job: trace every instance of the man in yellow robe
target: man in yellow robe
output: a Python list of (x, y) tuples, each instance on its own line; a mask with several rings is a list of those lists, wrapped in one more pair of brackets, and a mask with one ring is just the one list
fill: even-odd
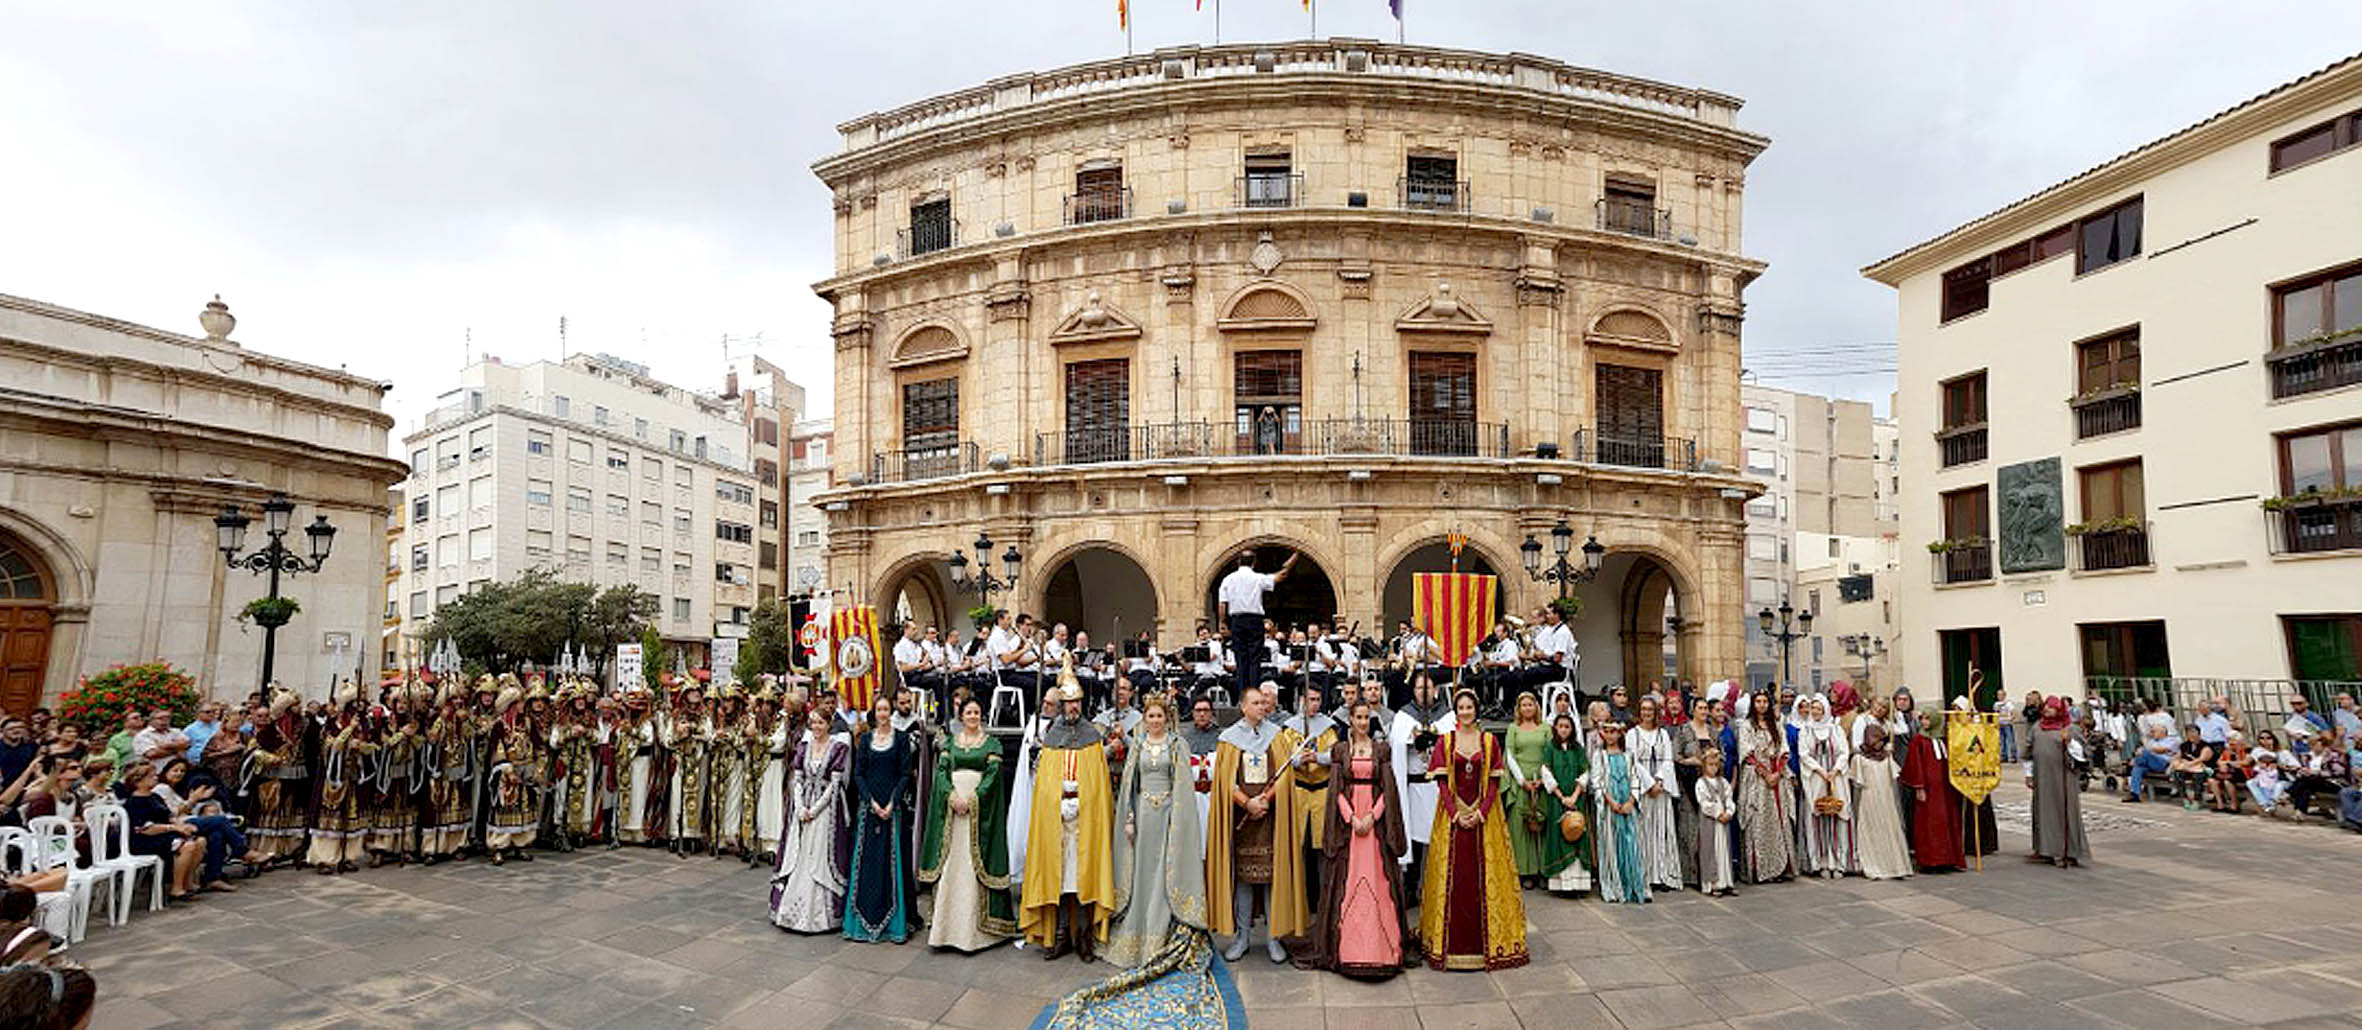
[(1062, 706), (1060, 717), (1041, 733), (1027, 830), (1020, 921), (1025, 938), (1043, 948), (1045, 959), (1055, 959), (1074, 949), (1086, 963), (1095, 960), (1097, 946), (1105, 940), (1114, 911), (1115, 890), (1112, 863), (1112, 798), (1103, 741), (1096, 727), (1081, 717), (1083, 693), (1069, 666), (1053, 695)]
[(1308, 910), (1320, 904), (1321, 864), (1332, 771), (1333, 750), (1342, 733), (1340, 725), (1323, 711), (1322, 691), (1309, 688), (1298, 693), (1299, 713), (1283, 724), (1279, 744), (1293, 759), (1291, 774), (1294, 808), (1290, 836), (1302, 855), (1301, 870)]
[[(1211, 933), (1235, 935), (1225, 959), (1236, 962), (1246, 954), (1258, 899), (1267, 917), (1266, 948), (1273, 962), (1285, 962), (1288, 956), (1280, 938), (1302, 935), (1308, 925), (1299, 848), (1291, 846), (1292, 830), (1298, 823), (1293, 775), (1296, 751), (1284, 745), (1281, 728), (1269, 718), (1277, 688), (1267, 683), (1241, 694), (1241, 719), (1224, 730), (1217, 745), (1206, 837), (1207, 908)], [(1228, 895), (1231, 905), (1220, 903)]]

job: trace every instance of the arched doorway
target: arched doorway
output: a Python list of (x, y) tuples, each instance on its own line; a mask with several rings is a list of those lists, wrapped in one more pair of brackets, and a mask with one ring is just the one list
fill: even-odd
[(1045, 583), (1041, 617), (1050, 624), (1065, 623), (1071, 632), (1087, 632), (1094, 647), (1137, 636), (1143, 630), (1157, 634), (1157, 599), (1153, 582), (1142, 567), (1126, 555), (1110, 547), (1085, 546), (1058, 563)]
[(1596, 580), (1576, 586), (1574, 594), (1583, 604), (1574, 626), (1580, 657), (1578, 678), (1583, 691), (1594, 696), (1612, 684), (1646, 685), (1673, 677), (1681, 665), (1678, 649), (1679, 635), (1666, 619), (1682, 611), (1677, 584), (1670, 570), (1657, 559), (1641, 552), (1611, 550), (1604, 558)]
[(41, 700), (50, 646), (53, 602), (56, 596), (56, 585), (46, 566), (31, 548), (14, 536), (0, 530), (0, 711), (23, 712), (37, 706)]
[[(1413, 611), (1413, 577), (1416, 572), (1452, 572), (1453, 564), (1448, 542), (1438, 540), (1419, 546), (1402, 557), (1388, 573), (1381, 595), (1382, 624), (1373, 628), (1365, 624), (1364, 631), (1373, 638), (1383, 639), (1391, 634), (1397, 622), (1411, 618)], [(1457, 571), (1498, 576), (1498, 571), (1484, 555), (1471, 546), (1463, 549)], [(1499, 618), (1503, 589), (1495, 589), (1495, 610), (1487, 615), (1488, 631), (1491, 622)]]
[(891, 629), (898, 639), (899, 627), (907, 621), (948, 630), (964, 623), (965, 609), (955, 610), (947, 575), (941, 560), (925, 559), (907, 566), (890, 576), (880, 604), (881, 629)]
[[(1328, 623), (1338, 615), (1336, 592), (1330, 577), (1310, 554), (1302, 554), (1286, 577), (1265, 598), (1265, 613), (1282, 631), (1314, 621)], [(1225, 554), (1222, 561), (1211, 573), (1207, 582), (1203, 617), (1209, 624), (1217, 626), (1219, 582), (1236, 567), (1237, 550)], [(1266, 543), (1255, 546), (1257, 571), (1275, 572), (1292, 555), (1302, 553), (1285, 544)]]

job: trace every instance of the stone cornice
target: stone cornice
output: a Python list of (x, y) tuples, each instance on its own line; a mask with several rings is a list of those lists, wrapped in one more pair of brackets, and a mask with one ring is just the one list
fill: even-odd
[[(318, 412), (369, 424), (388, 431), (396, 424), (392, 416), (377, 408), (344, 403), (258, 383), (235, 375), (163, 364), (125, 356), (96, 354), (0, 335), (0, 356), (15, 351), (30, 360), (54, 367), (85, 370), (108, 375), (129, 374), (175, 386), (192, 384), (224, 394), (259, 398), (286, 408)], [(336, 373), (326, 373), (297, 364), (277, 361), (243, 349), (222, 348), (236, 360), (322, 378), (333, 377), (353, 383), (365, 383), (374, 392), (380, 384)], [(139, 335), (189, 346), (211, 349), (206, 345), (142, 327), (131, 327), (143, 330)], [(131, 324), (85, 315), (81, 321), (112, 330)], [(0, 304), (18, 300), (0, 294)]]
[(338, 370), (333, 370), (245, 349), (240, 346), (219, 344), (199, 338), (7, 294), (0, 294), (0, 307), (56, 320), (98, 328), (109, 332), (208, 351), (215, 350), (227, 351), (246, 361), (283, 371), (331, 382), (383, 391), (381, 381)]
[(1177, 229), (1207, 232), (1226, 229), (1249, 237), (1276, 227), (1306, 227), (1326, 234), (1348, 229), (1400, 231), (1408, 238), (1428, 240), (1449, 232), (1498, 237), (1500, 242), (1522, 248), (1531, 241), (1554, 247), (1571, 246), (1590, 251), (1621, 251), (1752, 279), (1769, 267), (1762, 261), (1703, 248), (1571, 225), (1546, 224), (1502, 216), (1437, 214), (1372, 208), (1308, 207), (1281, 209), (1228, 210), (1137, 217), (1076, 227), (1061, 226), (958, 246), (922, 257), (860, 268), (812, 285), (818, 295), (829, 300), (850, 289), (882, 290), (901, 280), (995, 260), (1012, 251), (1024, 251), (1029, 258), (1055, 258), (1059, 249), (1128, 241), (1142, 249)]
[[(2200, 160), (2240, 141), (2273, 131), (2292, 118), (2336, 101), (2362, 95), (2362, 55), (2355, 56), (2273, 89), (2171, 135), (2158, 139), (2082, 172), (2070, 178), (1861, 269), (1863, 277), (1894, 287), (1910, 277), (1943, 268), (1999, 248), (2014, 239), (2043, 231), (2136, 191), (2142, 184), (2174, 168)], [(2263, 155), (2257, 154), (2256, 174), (2262, 174)]]
[[(83, 438), (159, 449), (188, 448), (253, 458), (294, 467), (317, 468), (341, 475), (375, 479), (389, 485), (409, 477), (408, 465), (394, 458), (323, 447), (315, 443), (181, 421), (146, 412), (71, 401), (0, 387), (0, 425), (23, 425), (39, 433), (68, 438)], [(130, 474), (114, 469), (99, 469), (0, 458), (0, 467), (44, 470), (56, 474), (113, 477)]]

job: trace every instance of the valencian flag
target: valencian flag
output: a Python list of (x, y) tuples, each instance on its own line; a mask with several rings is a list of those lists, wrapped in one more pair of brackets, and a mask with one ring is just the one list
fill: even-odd
[(866, 712), (880, 684), (878, 633), (876, 608), (871, 605), (857, 605), (835, 611), (830, 615), (831, 663), (832, 681), (845, 711)]
[(1495, 607), (1497, 579), (1489, 574), (1446, 572), (1414, 574), (1414, 625), (1434, 640), (1444, 664), (1455, 667), (1464, 664), (1489, 630), (1489, 619)]

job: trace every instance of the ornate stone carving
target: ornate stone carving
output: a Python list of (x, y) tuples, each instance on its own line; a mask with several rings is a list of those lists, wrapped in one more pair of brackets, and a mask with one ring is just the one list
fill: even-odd
[(1035, 168), (1035, 159), (1030, 155), (1022, 155), (1015, 158), (1012, 163), (1014, 171), (1020, 173), (1029, 173)]
[(1008, 170), (1007, 162), (997, 160), (988, 162), (984, 165), (984, 170), (988, 177), (995, 178), (1000, 178), (1005, 176)]
[(1025, 319), (1029, 314), (1030, 293), (1022, 283), (997, 285), (986, 295), (985, 302), (989, 319), (995, 322)]
[(1283, 256), (1274, 241), (1272, 233), (1264, 231), (1260, 235), (1257, 243), (1249, 255), (1249, 263), (1260, 275), (1269, 276), (1284, 261)]
[(1526, 157), (1531, 155), (1534, 145), (1532, 140), (1521, 138), (1514, 138), (1509, 141), (1508, 152), (1511, 157)]
[(1723, 304), (1707, 303), (1699, 307), (1699, 326), (1702, 332), (1736, 335), (1740, 332), (1744, 314), (1744, 304)]
[(1566, 154), (1565, 148), (1556, 144), (1544, 145), (1541, 156), (1548, 161), (1564, 161)]
[(1169, 266), (1159, 278), (1166, 291), (1166, 298), (1169, 303), (1188, 303), (1192, 298), (1194, 287), (1194, 276), (1188, 266)]
[(1429, 297), (1422, 300), (1403, 313), (1396, 321), (1396, 330), (1483, 335), (1492, 332), (1492, 323), (1456, 297), (1449, 282), (1438, 281)]
[(1342, 296), (1347, 299), (1366, 300), (1371, 297), (1373, 272), (1367, 265), (1347, 265), (1339, 268), (1337, 272)]
[(1344, 130), (1344, 142), (1357, 144), (1366, 141), (1367, 130), (1364, 125), (1347, 125)]
[(1176, 150), (1186, 150), (1190, 144), (1190, 136), (1185, 132), (1169, 133), (1167, 138), (1168, 148)]
[(2052, 457), (2001, 467), (1997, 475), (2000, 511), (1999, 563), (2003, 574), (2056, 570), (2064, 567), (2063, 505), (2059, 458)]
[(1516, 281), (1517, 303), (1521, 306), (1538, 306), (1555, 308), (1560, 304), (1564, 291), (1563, 284), (1555, 277), (1545, 277), (1523, 272)]
[(1136, 339), (1142, 334), (1141, 327), (1133, 320), (1105, 304), (1100, 293), (1095, 289), (1088, 292), (1084, 305), (1066, 317), (1050, 332), (1049, 341), (1054, 345)]
[(865, 350), (873, 342), (874, 323), (865, 313), (856, 313), (839, 316), (832, 325), (832, 335), (837, 351)]
[(859, 197), (857, 202), (859, 207), (862, 211), (869, 211), (875, 209), (877, 202), (877, 198), (875, 194), (866, 194)]

